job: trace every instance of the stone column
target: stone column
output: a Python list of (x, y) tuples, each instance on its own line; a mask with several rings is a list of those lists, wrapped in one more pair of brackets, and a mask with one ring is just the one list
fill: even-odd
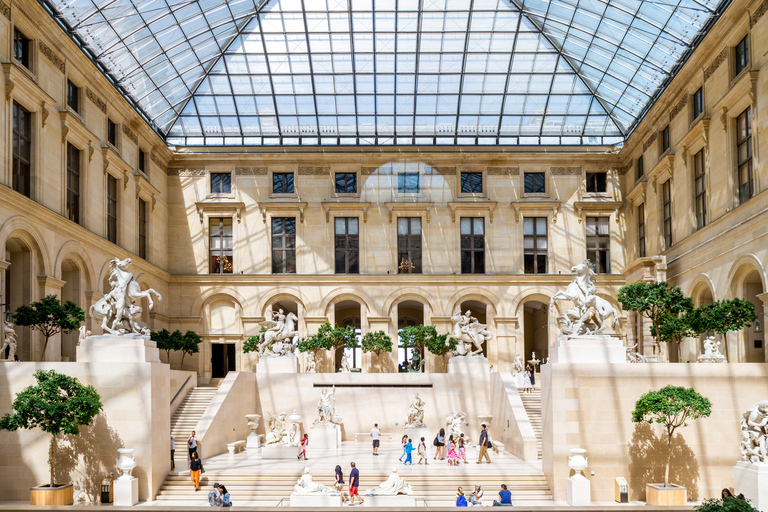
[[(334, 368), (333, 361), (329, 359), (334, 355), (327, 350), (326, 353), (319, 352), (316, 356), (316, 373), (334, 373)], [(304, 317), (305, 334), (302, 336), (310, 336), (316, 334), (321, 326), (326, 322), (332, 321), (327, 316), (318, 316), (316, 317)]]
[(100, 322), (94, 323), (94, 318), (90, 316), (89, 308), (93, 305), (105, 295), (102, 293), (90, 290), (85, 291), (85, 299), (86, 301), (84, 309), (85, 309), (85, 321), (86, 329), (89, 330), (94, 331), (94, 327), (100, 326)]
[(515, 356), (518, 352), (522, 354), (522, 348), (523, 338), (517, 335), (519, 323), (517, 317), (502, 317), (498, 316), (494, 319), (496, 328), (492, 342), (495, 347), (495, 360), (489, 358), (489, 362), (499, 371), (511, 371)]
[(486, 313), (486, 322), (487, 328), (494, 336), (486, 345), (486, 356), (490, 364), (494, 365), (494, 368), (497, 368), (498, 356), (498, 346), (496, 337), (497, 331), (495, 324), (495, 315), (493, 306), (490, 304), (486, 304), (485, 315)]
[[(442, 373), (447, 372), (447, 365), (448, 361), (451, 356), (450, 353), (443, 356), (437, 356), (429, 353), (427, 357), (428, 370), (431, 372), (437, 372)], [(452, 322), (449, 316), (433, 316), (431, 320), (439, 335), (452, 332)]]
[(763, 344), (766, 362), (768, 362), (768, 347), (766, 347), (766, 337), (765, 333), (768, 326), (766, 320), (768, 320), (768, 316), (763, 316), (768, 313), (768, 292), (766, 292), (761, 294), (757, 294), (757, 298), (762, 302), (762, 308), (756, 306), (756, 314), (757, 318), (760, 322), (761, 327), (763, 334)]
[[(32, 345), (33, 351), (31, 352), (33, 360), (54, 361), (61, 361), (61, 334), (59, 333), (50, 338), (45, 353), (41, 359), (40, 355), (43, 349), (44, 339), (39, 331), (35, 330), (33, 336), (34, 341)], [(55, 295), (60, 298), (62, 288), (66, 282), (51, 276), (37, 276), (38, 283), (40, 287), (40, 296)]]
[(394, 369), (393, 371), (397, 372), (399, 362), (398, 357), (399, 347), (398, 326), (399, 308), (399, 304), (392, 306), (390, 317), (390, 321), (391, 329), (390, 334), (393, 341), (393, 349), (390, 355), (390, 361)]
[[(6, 285), (6, 271), (11, 263), (4, 260), (0, 260), (0, 344), (1, 346), (4, 340), (5, 320), (5, 310), (10, 309), (9, 302), (10, 298), (5, 295)], [(0, 355), (0, 357), (4, 357), (4, 355)]]
[(378, 356), (372, 353), (364, 356), (366, 363), (369, 372), (384, 373), (393, 372), (395, 367), (392, 366), (392, 353), (397, 353), (397, 335), (396, 330), (392, 326), (391, 318), (386, 316), (381, 317), (375, 316), (367, 316), (369, 332), (379, 331), (380, 330), (387, 334), (393, 340), (393, 351), (390, 353), (383, 352)]

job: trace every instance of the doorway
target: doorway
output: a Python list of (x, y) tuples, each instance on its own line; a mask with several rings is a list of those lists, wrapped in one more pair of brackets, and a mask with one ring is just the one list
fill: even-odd
[(212, 356), (211, 360), (212, 368), (212, 378), (224, 378), (229, 371), (235, 371), (236, 369), (235, 362), (236, 364), (235, 344), (216, 343), (211, 345), (212, 349)]

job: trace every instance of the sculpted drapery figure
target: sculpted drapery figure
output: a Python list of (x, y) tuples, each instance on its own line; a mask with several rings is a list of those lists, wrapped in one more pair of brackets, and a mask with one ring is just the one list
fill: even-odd
[(446, 419), (447, 431), (448, 436), (453, 435), (455, 439), (459, 437), (463, 433), (462, 425), (465, 421), (466, 417), (466, 413), (459, 411), (452, 411)]
[(522, 356), (518, 353), (517, 353), (514, 360), (513, 367), (513, 372), (514, 374), (521, 373), (524, 371), (524, 361)]
[(453, 356), (482, 356), (483, 350), (483, 343), (492, 339), (493, 335), (487, 330), (487, 326), (478, 322), (476, 318), (472, 316), (469, 310), (463, 315), (458, 308), (455, 313), (451, 318), (453, 325), (452, 333), (450, 333), (446, 339), (446, 345), (448, 345), (451, 339), (457, 340), (457, 344), (453, 352)]
[(294, 328), (299, 318), (292, 312), (285, 313), (281, 308), (277, 312), (272, 311), (268, 314), (272, 317), (260, 322), (260, 326), (265, 327), (266, 331), (259, 333), (259, 355), (262, 357), (280, 357), (292, 355), (295, 349), (294, 338), (298, 336), (298, 331)]
[(425, 402), (420, 398), (418, 393), (414, 393), (414, 398), (409, 407), (407, 421), (405, 427), (425, 427), (424, 420), (423, 422), (424, 414)]
[(350, 363), (348, 355), (343, 353), (341, 361), (341, 366), (340, 371), (343, 373), (351, 373)]
[(768, 400), (764, 400), (757, 403), (751, 408), (744, 412), (741, 421), (741, 437), (740, 448), (742, 455), (742, 460), (754, 464), (764, 464), (768, 463)]
[(315, 373), (316, 371), (316, 364), (314, 351), (309, 351), (308, 353), (307, 351), (306, 362), (306, 373)]
[(300, 434), (300, 425), (289, 420), (286, 412), (283, 411), (276, 415), (272, 415), (267, 411), (265, 417), (267, 432), (265, 439), (265, 445), (280, 444), (288, 446), (294, 446), (298, 445)]
[(571, 271), (576, 273), (571, 283), (565, 291), (557, 292), (550, 301), (550, 311), (555, 312), (555, 302), (559, 300), (570, 300), (574, 306), (558, 318), (562, 334), (570, 338), (581, 335), (599, 334), (605, 330), (607, 326), (608, 318), (612, 316), (611, 328), (615, 328), (618, 321), (618, 314), (608, 301), (597, 296), (594, 280), (595, 276), (592, 265), (588, 259), (580, 264), (572, 267)]
[[(0, 348), (0, 360), (14, 361), (18, 346), (17, 335), (11, 322), (4, 321), (4, 335), (3, 344)], [(8, 348), (8, 357), (5, 359), (5, 352)]]
[(331, 389), (327, 388), (327, 387), (322, 390), (320, 399), (317, 404), (318, 410), (318, 417), (313, 424), (315, 426), (328, 426), (340, 423), (341, 418), (336, 414), (335, 407), (335, 386)]
[(153, 294), (159, 302), (162, 296), (154, 290), (150, 288), (143, 292), (139, 285), (134, 279), (133, 274), (128, 269), (131, 263), (130, 257), (123, 260), (115, 258), (110, 263), (109, 283), (111, 290), (102, 298), (89, 308), (91, 316), (102, 320), (101, 326), (104, 332), (114, 335), (138, 334), (148, 336), (150, 335), (150, 329), (138, 320), (142, 312), (142, 307), (133, 303), (137, 300), (147, 298), (149, 311), (154, 308)]
[(727, 358), (721, 353), (719, 349), (721, 342), (716, 340), (714, 336), (709, 336), (704, 340), (703, 347), (705, 352), (696, 359), (700, 362), (723, 363), (727, 362)]
[(405, 482), (404, 478), (398, 475), (398, 470), (395, 466), (386, 481), (370, 490), (365, 493), (367, 495), (374, 496), (378, 495), (383, 496), (406, 495), (412, 495), (414, 492), (410, 485)]
[(306, 467), (302, 476), (298, 479), (293, 491), (293, 495), (297, 495), (302, 496), (306, 495), (329, 494), (335, 493), (335, 490), (322, 484), (313, 481), (313, 477), (310, 468)]

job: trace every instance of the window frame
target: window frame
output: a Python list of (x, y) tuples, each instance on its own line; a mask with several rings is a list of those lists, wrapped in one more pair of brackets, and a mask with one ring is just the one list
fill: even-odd
[(148, 153), (144, 151), (140, 148), (138, 148), (138, 156), (137, 161), (138, 163), (137, 168), (140, 173), (147, 175), (148, 168), (147, 167), (147, 161)]
[[(608, 173), (605, 171), (596, 171), (594, 172), (586, 172), (585, 177), (585, 189), (588, 194), (607, 194), (608, 186)], [(590, 178), (596, 177), (598, 175), (602, 175), (603, 179), (603, 190), (599, 190), (600, 186), (599, 188), (596, 178), (594, 185), (595, 190), (590, 190)]]
[[(736, 183), (738, 203), (739, 205), (743, 204), (753, 197), (754, 192), (753, 169), (752, 124), (752, 120), (751, 107), (747, 107), (736, 119)], [(746, 148), (746, 155), (744, 159), (741, 158), (741, 151), (742, 147)], [(744, 120), (745, 130), (745, 134), (742, 138), (742, 119)], [(742, 183), (743, 174), (742, 170), (746, 176), (745, 183)]]
[[(275, 275), (286, 274), (297, 274), (297, 253), (296, 249), (297, 233), (297, 228), (296, 217), (272, 217), (270, 221), (270, 239), (271, 261), (271, 273)], [(276, 264), (277, 258), (275, 257), (277, 253), (282, 253), (281, 262), (282, 260), (282, 267), (280, 271), (276, 271)], [(275, 221), (281, 220), (283, 225), (281, 233), (275, 235)], [(285, 225), (287, 220), (293, 223), (293, 234), (286, 233)], [(276, 249), (275, 244), (275, 238), (281, 239), (281, 246)], [(293, 252), (293, 268), (291, 268), (288, 256)], [(286, 243), (292, 239), (292, 246)]]
[(665, 248), (667, 249), (671, 248), (673, 244), (672, 221), (672, 207), (671, 184), (671, 178), (668, 179), (661, 185), (662, 189), (661, 193), (662, 203), (662, 222), (663, 226), (662, 233), (665, 243)]
[(700, 230), (707, 225), (707, 200), (706, 171), (704, 163), (704, 151), (703, 147), (700, 151), (693, 155), (693, 179), (694, 185), (693, 189), (694, 195), (694, 214), (696, 221), (696, 230)]
[[(485, 217), (461, 217), (459, 225), (460, 235), (460, 252), (461, 274), (476, 274), (481, 275), (486, 273), (485, 260), (485, 255), (487, 248), (487, 243), (485, 233)], [(469, 220), (470, 233), (463, 233), (464, 220)], [(482, 233), (479, 234), (475, 233), (476, 221), (480, 221), (482, 228)], [(469, 258), (469, 270), (465, 272), (464, 261), (465, 253)], [(482, 244), (482, 248), (477, 248), (475, 243), (477, 239), (481, 239)], [(467, 241), (468, 248), (464, 247), (464, 241)]]
[[(610, 247), (611, 243), (610, 222), (610, 218), (603, 216), (594, 216), (585, 218), (585, 234), (587, 257), (593, 264), (595, 273), (602, 274), (609, 274), (611, 270), (611, 252)], [(595, 234), (591, 236), (588, 232), (590, 222), (596, 222), (596, 227)], [(600, 234), (600, 224), (606, 224), (608, 229), (608, 234)], [(590, 250), (590, 239), (594, 239), (595, 243), (595, 247)], [(605, 256), (605, 265), (603, 265), (599, 257), (604, 254)], [(601, 247), (600, 242), (602, 241), (607, 242), (604, 247)], [(593, 252), (595, 256), (594, 259), (590, 257), (590, 252)]]
[[(421, 217), (398, 217), (396, 226), (397, 246), (397, 259), (396, 266), (398, 274), (419, 274), (423, 273), (423, 221)], [(400, 233), (400, 221), (407, 221), (407, 233), (402, 235)], [(419, 234), (413, 234), (413, 223), (418, 220), (419, 230)], [(418, 247), (411, 243), (418, 239)], [(414, 264), (415, 260), (419, 264)]]
[[(358, 193), (357, 172), (334, 172), (334, 188), (335, 194), (351, 195), (355, 195)], [(340, 176), (344, 177), (343, 190), (339, 190), (339, 178)], [(349, 190), (350, 187), (354, 190)]]
[[(340, 275), (349, 274), (353, 275), (360, 273), (360, 260), (359, 256), (360, 250), (360, 222), (358, 217), (334, 217), (334, 269), (335, 273)], [(337, 230), (337, 221), (344, 221), (345, 233), (340, 235)], [(338, 266), (339, 253), (343, 253), (344, 265), (344, 271), (340, 272)], [(357, 233), (353, 235), (349, 234), (349, 227), (350, 221), (354, 221), (357, 225), (356, 227)], [(340, 248), (340, 242), (344, 244)]]
[[(232, 195), (232, 172), (211, 172), (209, 180), (209, 191), (210, 195)], [(229, 176), (229, 181), (227, 186), (223, 180), (223, 176)], [(215, 190), (218, 180), (219, 190)], [(228, 190), (226, 189), (228, 185)]]
[(638, 257), (642, 258), (646, 256), (646, 244), (645, 221), (645, 212), (644, 203), (640, 203), (637, 207), (638, 246)]
[(660, 140), (660, 155), (663, 155), (670, 150), (670, 126), (668, 125), (661, 130), (661, 134), (659, 138)]
[[(420, 172), (404, 171), (400, 171), (397, 175), (397, 194), (418, 194), (421, 192), (420, 183)], [(411, 181), (415, 181), (415, 188), (411, 182)]]
[(138, 239), (138, 251), (137, 253), (140, 258), (147, 259), (148, 251), (149, 217), (148, 202), (143, 199), (144, 198), (139, 197), (137, 203), (137, 209), (138, 227), (137, 231)]
[(703, 86), (701, 86), (693, 93), (692, 98), (692, 121), (694, 121), (700, 117), (704, 112), (703, 90)]
[(642, 179), (645, 175), (644, 170), (644, 155), (642, 154), (637, 158), (636, 163), (636, 181), (638, 181)]
[[(25, 196), (31, 198), (32, 196), (32, 159), (33, 153), (32, 142), (33, 120), (33, 113), (15, 100), (11, 107), (11, 121), (12, 149), (11, 188)], [(17, 111), (23, 114), (26, 118), (25, 124), (28, 133), (22, 133), (18, 130)], [(23, 166), (27, 166), (26, 177), (26, 190), (21, 190), (20, 182), (23, 173), (21, 171)], [(22, 147), (21, 140), (25, 141), (30, 155), (22, 155), (16, 151)]]
[[(296, 195), (296, 181), (294, 172), (272, 172), (272, 194), (285, 196), (286, 195)], [(277, 180), (281, 180), (281, 188), (287, 188), (289, 184), (291, 191), (276, 191)], [(290, 176), (290, 180), (288, 180), (288, 176)], [(290, 181), (290, 183), (286, 182)]]
[[(474, 195), (476, 196), (484, 194), (484, 177), (482, 172), (478, 171), (461, 171), (459, 178), (459, 193), (462, 195)], [(479, 177), (479, 191), (475, 190), (475, 185), (474, 181), (476, 177)], [(465, 174), (467, 177), (468, 190), (464, 189), (465, 181)]]
[[(82, 154), (82, 150), (67, 140), (66, 151), (66, 194), (65, 209), (66, 217), (71, 221), (80, 224), (82, 220), (82, 167), (83, 161)], [(74, 155), (77, 155), (75, 166), (72, 161)], [(76, 182), (77, 186), (76, 191), (71, 185)]]
[(734, 47), (734, 78), (738, 76), (746, 69), (750, 68), (750, 57), (749, 52), (750, 48), (749, 39), (749, 34), (747, 33)]
[[(547, 182), (546, 172), (536, 171), (531, 171), (529, 172), (523, 172), (523, 193), (526, 195), (547, 195)], [(535, 178), (541, 175), (541, 190), (537, 192), (536, 187)], [(530, 191), (528, 189), (528, 178), (530, 175), (532, 178), (531, 183), (532, 187)]]
[(80, 90), (82, 89), (71, 80), (68, 77), (66, 87), (66, 104), (68, 108), (79, 115), (81, 114), (82, 100)]
[(107, 173), (106, 195), (107, 199), (106, 218), (107, 222), (106, 239), (113, 244), (117, 244), (118, 216), (118, 205), (119, 195), (118, 180), (112, 174)]
[[(523, 217), (523, 254), (524, 258), (523, 265), (523, 273), (528, 274), (548, 274), (548, 253), (549, 249), (548, 236), (548, 229), (549, 217)], [(530, 255), (533, 259), (533, 271), (528, 273), (525, 261)], [(527, 221), (531, 221), (533, 226), (533, 230), (532, 234), (525, 234), (525, 226)], [(540, 234), (537, 229), (540, 219), (544, 219), (544, 233)], [(544, 237), (546, 244), (546, 248), (538, 249), (538, 239)], [(544, 255), (544, 268), (542, 272), (539, 268), (538, 261), (540, 255)], [(532, 240), (532, 248), (526, 248), (525, 240)]]
[[(230, 274), (234, 273), (234, 221), (232, 217), (225, 216), (221, 217), (208, 217), (209, 235), (209, 243), (208, 250), (209, 254), (208, 273), (212, 275)], [(225, 235), (225, 220), (228, 220), (231, 227), (231, 235)], [(214, 249), (214, 238), (220, 238), (221, 242), (218, 249)], [(214, 271), (213, 263), (214, 257), (218, 257), (218, 271)], [(214, 233), (213, 224), (214, 221), (218, 221), (218, 231)], [(231, 267), (227, 272), (227, 259), (228, 255), (231, 259), (229, 262)], [(225, 244), (228, 238), (230, 242), (229, 245)]]
[[(118, 148), (119, 134), (119, 124), (114, 122), (111, 118), (107, 117), (107, 142), (113, 146), (116, 150)], [(111, 132), (114, 128), (114, 134)]]
[[(32, 55), (32, 40), (26, 36), (24, 32), (19, 29), (18, 26), (13, 26), (13, 45), (12, 52), (14, 60), (15, 60), (28, 71), (32, 72), (32, 66), (33, 62)], [(21, 55), (17, 55), (17, 49), (21, 49)]]

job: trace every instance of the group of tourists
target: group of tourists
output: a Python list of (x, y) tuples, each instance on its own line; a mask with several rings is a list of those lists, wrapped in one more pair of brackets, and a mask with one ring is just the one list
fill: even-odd
[[(476, 483), (473, 491), (465, 495), (463, 491), (462, 487), (458, 487), (455, 502), (457, 507), (476, 506), (481, 506), (484, 492), (480, 482)], [(499, 492), (499, 500), (493, 500), (493, 506), (513, 506), (511, 499), (511, 491), (509, 491), (506, 484), (501, 484)]]

